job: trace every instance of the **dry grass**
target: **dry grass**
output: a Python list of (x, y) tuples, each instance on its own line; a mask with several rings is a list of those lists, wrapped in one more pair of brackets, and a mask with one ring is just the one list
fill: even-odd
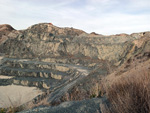
[(143, 74), (139, 74), (137, 73), (133, 75), (129, 76), (123, 76), (118, 79), (112, 83), (111, 83), (110, 87), (107, 83), (107, 87), (104, 88), (106, 92), (106, 95), (109, 101), (110, 105), (105, 107), (103, 110), (103, 113), (150, 113), (150, 73), (148, 72), (143, 71)]

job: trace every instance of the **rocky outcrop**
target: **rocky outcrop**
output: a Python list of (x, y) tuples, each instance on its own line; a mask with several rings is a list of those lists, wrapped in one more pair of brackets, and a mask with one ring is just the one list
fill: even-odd
[(11, 26), (7, 24), (3, 24), (5, 25), (0, 25), (0, 37), (2, 37), (2, 35), (7, 35), (12, 31), (15, 29)]
[(7, 24), (3, 24), (5, 25), (0, 25), (0, 45), (4, 43), (4, 42), (10, 38), (16, 38), (16, 34), (19, 34), (17, 32), (19, 31), (17, 31), (11, 26)]
[(106, 99), (102, 99), (97, 98), (93, 99), (85, 100), (81, 101), (77, 101), (65, 102), (59, 105), (60, 106), (50, 107), (42, 107), (36, 108), (32, 110), (20, 112), (21, 113), (42, 113), (40, 112), (45, 113), (102, 113), (101, 110), (103, 106), (102, 104), (106, 103), (105, 100)]
[(18, 33), (15, 38), (8, 40), (0, 46), (0, 50), (3, 54), (4, 53), (10, 57), (28, 58), (32, 58), (45, 59), (53, 57), (61, 57), (59, 58), (66, 57), (71, 57), (75, 59), (83, 58), (84, 59), (86, 58), (98, 60), (108, 60), (114, 63), (118, 62), (123, 57), (125, 52), (131, 49), (132, 45), (131, 41), (140, 38), (139, 36), (134, 34), (130, 35), (120, 35), (110, 36), (94, 35), (93, 37), (83, 31), (72, 28), (61, 28), (51, 25), (47, 23), (42, 23), (44, 24), (40, 24), (34, 25), (25, 30), (18, 32)]

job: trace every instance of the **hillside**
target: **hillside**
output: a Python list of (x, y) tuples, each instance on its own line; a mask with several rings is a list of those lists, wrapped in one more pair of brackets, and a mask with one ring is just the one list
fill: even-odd
[[(24, 111), (24, 113), (33, 112), (52, 112), (61, 113), (62, 111), (78, 113), (83, 112), (92, 113), (102, 112), (106, 105), (108, 108), (110, 102), (108, 92), (108, 86), (111, 86), (116, 83), (116, 81), (123, 77), (130, 77), (143, 74), (143, 72), (149, 72), (150, 64), (150, 32), (133, 33), (129, 35), (127, 34), (120, 34), (107, 36), (101, 35), (94, 33), (89, 34), (81, 30), (73, 28), (62, 28), (52, 25), (48, 23), (41, 23), (32, 26), (24, 30), (16, 30), (9, 25), (0, 25), (0, 76), (5, 76), (5, 79), (0, 77), (0, 87), (3, 86), (13, 85), (31, 87), (35, 87), (42, 91), (42, 93), (38, 94), (27, 102), (23, 101), (16, 107), (26, 110), (31, 109), (28, 111)], [(1, 108), (6, 106), (0, 105)]]

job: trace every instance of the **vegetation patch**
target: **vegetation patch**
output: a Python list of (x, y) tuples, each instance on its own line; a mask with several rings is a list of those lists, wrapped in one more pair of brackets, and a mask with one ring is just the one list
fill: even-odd
[(150, 113), (150, 73), (144, 71), (142, 75), (138, 74), (133, 76), (125, 76), (120, 78), (113, 83), (108, 87), (105, 88), (106, 92), (106, 95), (110, 103), (110, 106), (105, 107), (104, 112), (111, 113), (146, 113)]

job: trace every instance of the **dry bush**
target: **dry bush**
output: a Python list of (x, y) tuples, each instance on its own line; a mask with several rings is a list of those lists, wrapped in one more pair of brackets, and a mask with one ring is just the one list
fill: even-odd
[(143, 72), (143, 74), (140, 74), (136, 73), (135, 75), (131, 76), (127, 76), (121, 77), (114, 82), (109, 86), (105, 87), (106, 95), (110, 104), (103, 109), (103, 113), (150, 113), (150, 73)]
[(47, 98), (43, 98), (45, 99), (39, 100), (41, 101), (37, 103), (33, 103), (32, 101), (27, 104), (24, 108), (25, 110), (32, 109), (39, 106), (50, 106), (50, 105), (47, 100)]

